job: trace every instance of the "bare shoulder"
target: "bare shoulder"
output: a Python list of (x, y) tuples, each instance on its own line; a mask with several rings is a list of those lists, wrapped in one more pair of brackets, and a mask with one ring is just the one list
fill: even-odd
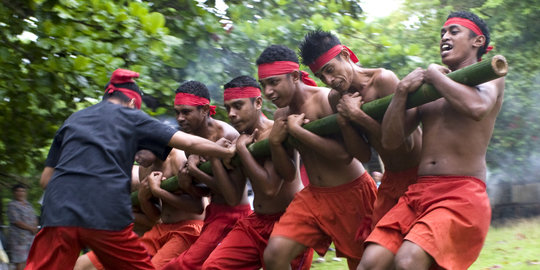
[(222, 136), (220, 137), (223, 137), (231, 141), (232, 141), (238, 137), (239, 137), (239, 134), (237, 130), (233, 127), (227, 123), (223, 121), (219, 120), (215, 120), (217, 124), (220, 128), (222, 132)]
[(505, 85), (505, 81), (504, 77), (502, 77), (497, 79), (478, 85), (477, 87), (481, 90), (495, 91), (497, 94), (497, 95), (502, 97), (502, 96), (504, 92)]
[[(331, 89), (323, 87), (316, 87), (317, 89), (313, 97), (311, 105), (317, 106), (315, 108), (319, 111), (317, 119), (334, 113), (333, 106), (330, 102), (330, 97)], [(337, 107), (337, 101), (340, 101), (337, 98), (336, 105)]]
[(173, 148), (170, 153), (168, 157), (169, 158), (170, 158), (176, 162), (185, 162), (186, 158), (187, 160), (185, 152), (179, 149), (175, 148)]
[(400, 80), (399, 79), (394, 72), (383, 68), (375, 69), (373, 80), (373, 84), (377, 90), (379, 98), (392, 94), (397, 86)]

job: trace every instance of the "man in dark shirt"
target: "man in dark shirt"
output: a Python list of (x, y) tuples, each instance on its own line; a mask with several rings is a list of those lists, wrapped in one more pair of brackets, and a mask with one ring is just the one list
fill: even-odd
[(131, 171), (136, 151), (140, 149), (155, 149), (165, 157), (170, 150), (166, 145), (195, 153), (224, 158), (231, 158), (234, 154), (234, 149), (224, 148), (208, 140), (178, 131), (152, 118), (140, 110), (141, 102), (141, 92), (133, 79), (140, 75), (135, 72), (118, 68), (112, 75), (102, 102), (72, 114), (57, 132), (48, 155), (42, 177), (47, 186), (44, 197), (42, 220), (44, 228), (37, 235), (31, 249), (27, 263), (27, 269), (68, 269), (73, 267), (81, 249), (86, 246), (93, 250), (107, 269), (154, 269), (149, 256), (132, 230), (133, 222), (130, 195)]

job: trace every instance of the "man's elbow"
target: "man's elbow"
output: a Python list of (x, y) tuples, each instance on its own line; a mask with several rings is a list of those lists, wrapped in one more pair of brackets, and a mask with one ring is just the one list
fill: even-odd
[(470, 113), (469, 112), (469, 117), (476, 121), (480, 121), (484, 119), (489, 112), (488, 108), (487, 108), (483, 106), (479, 106), (477, 107), (472, 109)]

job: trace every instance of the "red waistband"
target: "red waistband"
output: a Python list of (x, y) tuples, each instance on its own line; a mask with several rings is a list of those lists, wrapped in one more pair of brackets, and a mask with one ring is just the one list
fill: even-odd
[(343, 184), (338, 186), (330, 187), (323, 187), (315, 186), (311, 184), (305, 188), (305, 189), (318, 193), (330, 193), (343, 192), (349, 190), (354, 187), (366, 181), (372, 181), (374, 184), (374, 180), (371, 177), (367, 171), (360, 176), (354, 180), (348, 183)]
[(439, 183), (441, 182), (456, 181), (471, 180), (479, 184), (485, 188), (486, 188), (486, 185), (484, 181), (475, 177), (469, 176), (446, 175), (445, 175), (432, 175), (428, 176), (419, 176), (418, 179), (418, 183), (434, 183), (438, 182)]

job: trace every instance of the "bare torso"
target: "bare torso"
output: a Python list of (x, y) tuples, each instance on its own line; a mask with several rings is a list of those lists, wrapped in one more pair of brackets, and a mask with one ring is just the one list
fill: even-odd
[[(261, 214), (274, 214), (284, 212), (287, 207), (293, 199), (295, 194), (303, 188), (303, 184), (298, 177), (291, 182), (282, 181), (282, 185), (276, 195), (272, 197), (265, 196), (264, 191), (257, 189), (257, 185), (252, 185), (254, 194), (254, 198), (253, 205), (255, 212)], [(271, 158), (266, 159), (258, 160), (259, 164), (265, 167), (271, 167), (273, 168)], [(257, 141), (262, 140), (268, 138), (269, 133), (271, 129), (271, 125), (266, 130), (262, 131), (262, 132), (257, 139)]]
[[(422, 137), (421, 129), (417, 128), (410, 136), (407, 142), (395, 149), (389, 150), (383, 147), (380, 134), (372, 133), (367, 133), (366, 136), (370, 145), (376, 150), (384, 164), (386, 170), (397, 172), (409, 169), (418, 166), (420, 159), (422, 144), (421, 135)], [(393, 93), (395, 87), (399, 81), (390, 71), (381, 68), (373, 69), (366, 69), (362, 69), (363, 76), (368, 76), (368, 78), (360, 91), (358, 91), (362, 97), (362, 100), (367, 103), (384, 97)], [(330, 94), (337, 96), (329, 98), (333, 109), (336, 111), (336, 106), (340, 96), (334, 89)], [(388, 74), (381, 76), (385, 72)]]
[[(165, 161), (163, 162), (161, 166), (151, 166), (146, 168), (139, 165), (139, 176), (142, 180), (147, 176), (153, 171), (161, 171), (165, 179), (172, 177), (176, 175), (180, 167), (183, 166), (186, 161), (185, 155), (183, 151), (173, 148)], [(205, 217), (202, 215), (191, 213), (173, 206), (169, 204), (162, 200), (161, 221), (166, 224), (175, 223), (185, 220), (201, 220)], [(178, 191), (174, 194), (180, 195), (184, 192)]]
[[(316, 152), (316, 150), (300, 144), (297, 148), (304, 163), (309, 179), (311, 185), (323, 187), (330, 187), (342, 185), (356, 179), (362, 175), (365, 171), (361, 163), (357, 160), (351, 157), (350, 162), (344, 163), (340, 160), (325, 157)], [(320, 119), (333, 113), (328, 100), (329, 89), (318, 87), (310, 87), (306, 86), (306, 93), (304, 102), (294, 110), (290, 109), (292, 106), (283, 108), (281, 112), (276, 112), (276, 116), (283, 114), (287, 115), (305, 113), (305, 119), (312, 121)], [(340, 141), (340, 137), (336, 137), (336, 140)]]
[[(483, 180), (486, 178), (486, 164), (485, 160), (487, 148), (492, 134), (496, 118), (502, 106), (503, 94), (501, 89), (494, 106), (483, 119), (477, 121), (464, 115), (457, 111), (443, 98), (421, 106), (419, 109), (420, 118), (423, 125), (423, 143), (422, 158), (420, 162), (419, 175), (454, 175), (471, 176)], [(502, 78), (488, 83), (498, 84), (498, 90), (505, 86)]]
[[(215, 119), (211, 119), (208, 124), (205, 134), (194, 134), (215, 142), (222, 138), (226, 138), (230, 141), (234, 141), (240, 134), (231, 126), (225, 122)], [(211, 202), (214, 203), (227, 205), (227, 201), (219, 191), (215, 190), (211, 190)], [(249, 204), (247, 193), (247, 188), (245, 188), (240, 203), (240, 205)]]

